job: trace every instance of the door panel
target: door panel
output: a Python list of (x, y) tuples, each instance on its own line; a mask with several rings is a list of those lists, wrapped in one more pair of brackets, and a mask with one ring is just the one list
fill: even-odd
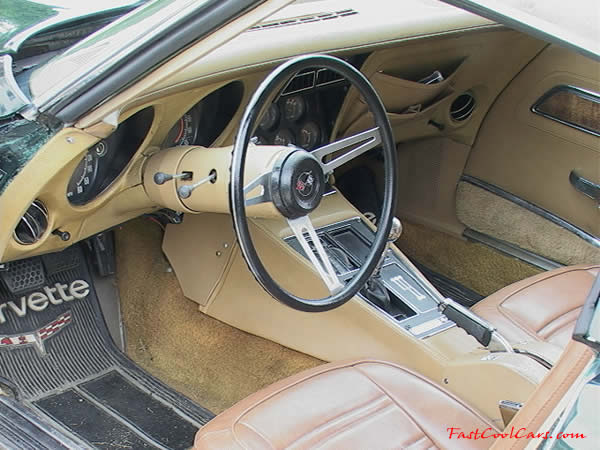
[[(600, 212), (597, 202), (575, 189), (568, 179), (574, 169), (578, 174), (596, 184), (600, 183), (600, 138), (593, 134), (533, 112), (532, 108), (540, 98), (557, 86), (572, 86), (593, 92), (600, 92), (600, 64), (574, 52), (550, 45), (517, 76), (499, 97), (483, 123), (465, 169), (465, 174), (500, 188), (561, 218), (593, 236), (600, 236)], [(586, 114), (586, 123), (599, 124), (598, 108), (592, 108)], [(464, 211), (474, 207), (463, 197), (458, 196), (456, 209)], [(574, 101), (564, 107), (577, 107), (580, 103)], [(572, 117), (581, 117), (576, 110)]]

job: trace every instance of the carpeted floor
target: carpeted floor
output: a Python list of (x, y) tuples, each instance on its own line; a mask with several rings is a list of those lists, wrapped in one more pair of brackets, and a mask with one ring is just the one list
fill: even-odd
[(475, 243), (460, 239), (424, 226), (403, 221), (403, 233), (400, 239), (396, 243), (403, 252), (411, 259), (449, 278), (482, 295), (487, 296), (510, 284), (541, 272), (541, 270), (517, 259), (506, 255), (480, 243)]
[(323, 364), (320, 360), (292, 350), (271, 341), (249, 334), (214, 319), (198, 311), (197, 305), (184, 297), (174, 274), (167, 271), (168, 265), (160, 249), (162, 232), (158, 225), (143, 219), (137, 219), (116, 231), (117, 262), (117, 274), (121, 300), (121, 306), (127, 339), (126, 352), (135, 362), (163, 381), (215, 413), (220, 412), (252, 393), (278, 380), (308, 368)]

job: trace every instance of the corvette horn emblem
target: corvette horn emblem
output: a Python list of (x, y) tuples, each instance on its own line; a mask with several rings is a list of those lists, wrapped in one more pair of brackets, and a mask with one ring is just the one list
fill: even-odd
[(314, 183), (314, 176), (312, 175), (312, 171), (308, 171), (302, 173), (298, 178), (296, 184), (296, 189), (301, 196), (307, 197), (311, 195), (313, 191)]
[(61, 330), (72, 322), (72, 315), (71, 311), (67, 311), (48, 324), (41, 328), (32, 332), (25, 334), (5, 336), (0, 336), (0, 349), (21, 347), (33, 344), (42, 355), (46, 354), (44, 343), (45, 340), (55, 335)]

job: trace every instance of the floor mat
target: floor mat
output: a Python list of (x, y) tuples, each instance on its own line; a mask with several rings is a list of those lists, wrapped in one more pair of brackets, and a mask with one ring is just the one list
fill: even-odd
[(16, 392), (18, 401), (70, 436), (83, 447), (107, 448), (188, 448), (192, 445), (195, 431), (215, 415), (168, 387), (137, 366), (117, 349), (110, 338), (102, 316), (83, 251), (76, 245), (62, 252), (10, 263), (0, 276), (0, 377), (7, 380)]
[[(184, 296), (176, 277), (161, 251), (162, 231), (159, 226), (147, 220), (140, 219), (128, 223), (116, 231), (117, 277), (121, 300), (121, 309), (127, 333), (127, 353), (132, 359), (158, 378), (214, 412), (219, 413), (251, 394), (279, 380), (324, 363), (320, 360), (290, 349), (272, 341), (247, 333), (204, 314), (198, 310), (198, 305)], [(203, 270), (204, 261), (198, 261), (197, 270)]]

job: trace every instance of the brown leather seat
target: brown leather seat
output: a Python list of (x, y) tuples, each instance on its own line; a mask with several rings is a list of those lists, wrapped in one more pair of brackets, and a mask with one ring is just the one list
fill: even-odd
[(386, 449), (399, 448), (424, 449), (433, 447), (448, 448), (489, 448), (493, 440), (450, 440), (447, 427), (455, 427), (470, 430), (491, 428), (490, 432), (497, 430), (487, 419), (455, 397), (421, 376), (392, 363), (370, 360), (360, 360), (351, 362), (326, 364), (283, 380), (246, 398), (211, 421), (197, 432), (194, 449), (303, 449), (308, 448), (335, 449)]
[(471, 310), (492, 324), (513, 344), (535, 340), (548, 342), (564, 348), (570, 340), (576, 320), (600, 268), (600, 265), (579, 265), (552, 270), (526, 279), (503, 288), (475, 305)]

